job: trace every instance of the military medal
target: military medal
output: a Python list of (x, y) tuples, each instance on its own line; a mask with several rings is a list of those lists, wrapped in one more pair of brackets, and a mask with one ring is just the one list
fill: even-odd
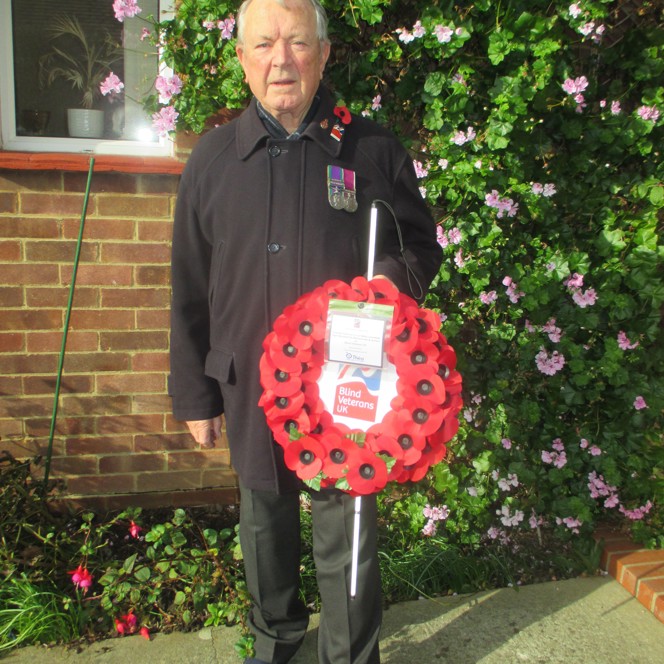
[(356, 195), (355, 172), (349, 169), (345, 169), (338, 166), (329, 165), (327, 169), (328, 199), (331, 206), (337, 210), (345, 210), (351, 213), (356, 211), (358, 207)]

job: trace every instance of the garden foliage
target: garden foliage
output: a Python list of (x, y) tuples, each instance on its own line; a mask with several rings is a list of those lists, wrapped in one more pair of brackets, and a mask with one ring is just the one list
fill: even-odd
[[(638, 536), (655, 544), (662, 525), (664, 451), (661, 442), (664, 356), (661, 315), (664, 292), (660, 233), (664, 200), (661, 154), (664, 118), (662, 9), (652, 0), (621, 0), (472, 2), (372, 0), (326, 0), (333, 49), (326, 80), (345, 105), (392, 128), (412, 152), (423, 195), (433, 210), (445, 259), (426, 304), (442, 313), (444, 332), (457, 351), (465, 389), (464, 423), (446, 463), (439, 465), (411, 496), (420, 528), (429, 523), (421, 512), (426, 503), (446, 505), (446, 533), (462, 542), (478, 541), (482, 536), (505, 537), (514, 528), (556, 527), (570, 535), (612, 515), (632, 523)], [(167, 35), (164, 59), (184, 81), (182, 92), (171, 101), (179, 113), (179, 125), (201, 132), (212, 109), (241, 106), (249, 95), (235, 60), (232, 37), (212, 25), (233, 15), (238, 3), (221, 0), (182, 1), (176, 20), (161, 24)]]

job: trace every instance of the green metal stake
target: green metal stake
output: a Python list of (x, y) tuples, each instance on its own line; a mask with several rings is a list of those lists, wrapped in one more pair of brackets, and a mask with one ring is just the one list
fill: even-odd
[(78, 267), (80, 255), (85, 221), (94, 165), (94, 157), (91, 156), (80, 224), (68, 300), (58, 367), (48, 445), (45, 464), (44, 478), (42, 488), (42, 495), (46, 495), (48, 488), (48, 483), (53, 449), (53, 445), (59, 398), (66, 346)]

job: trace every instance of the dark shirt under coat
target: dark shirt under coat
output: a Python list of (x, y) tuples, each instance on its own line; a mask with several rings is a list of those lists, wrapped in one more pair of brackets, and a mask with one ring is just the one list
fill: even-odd
[[(408, 279), (391, 214), (380, 204), (374, 274), (386, 274), (402, 291), (418, 298), (417, 281), (425, 291), (439, 268), (441, 257), (434, 224), (420, 192), (411, 158), (394, 135), (371, 120), (353, 115), (350, 124), (344, 126), (334, 113), (334, 101), (324, 88), (319, 89), (320, 106), (299, 140), (273, 139), (258, 115), (255, 98), (238, 118), (201, 136), (183, 172), (177, 200), (172, 249), (171, 368), (169, 386), (175, 417), (180, 420), (202, 420), (225, 414), (232, 463), (244, 485), (255, 490), (282, 491), (298, 487), (297, 477), (284, 466), (281, 450), (273, 441), (258, 401), (260, 397), (259, 366), (264, 336), (271, 330), (275, 318), (299, 297), (333, 278), (349, 282), (356, 276), (366, 274), (370, 209), (373, 199), (385, 200), (394, 210), (402, 231), (405, 258), (416, 279)], [(355, 171), (358, 207), (354, 213), (333, 209), (328, 200), (327, 168), (330, 164)], [(335, 124), (344, 131), (340, 141), (332, 136)]]

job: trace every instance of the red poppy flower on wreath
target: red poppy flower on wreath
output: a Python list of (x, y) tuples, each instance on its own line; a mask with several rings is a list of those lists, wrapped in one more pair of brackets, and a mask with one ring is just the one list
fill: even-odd
[[(458, 416), (462, 406), (462, 379), (456, 368), (456, 353), (439, 329), (440, 317), (436, 312), (419, 307), (413, 299), (401, 293), (388, 280), (357, 277), (350, 284), (333, 279), (300, 298), (284, 310), (263, 342), (264, 353), (259, 366), (263, 393), (259, 401), (276, 442), (283, 447), (286, 465), (311, 487), (335, 487), (356, 496), (379, 492), (390, 481), (404, 482), (422, 480), (431, 466), (444, 460), (448, 444), (459, 428)], [(376, 303), (394, 307), (381, 372), (390, 366), (396, 375), (395, 397), (388, 393), (387, 410), (375, 421), (356, 426), (353, 420), (342, 421), (331, 412), (321, 397), (320, 381), (325, 373), (325, 340), (330, 300)], [(355, 386), (365, 381), (368, 391), (373, 369), (340, 364), (339, 376), (350, 366)], [(339, 106), (334, 112), (344, 123), (346, 115), (347, 109)]]

